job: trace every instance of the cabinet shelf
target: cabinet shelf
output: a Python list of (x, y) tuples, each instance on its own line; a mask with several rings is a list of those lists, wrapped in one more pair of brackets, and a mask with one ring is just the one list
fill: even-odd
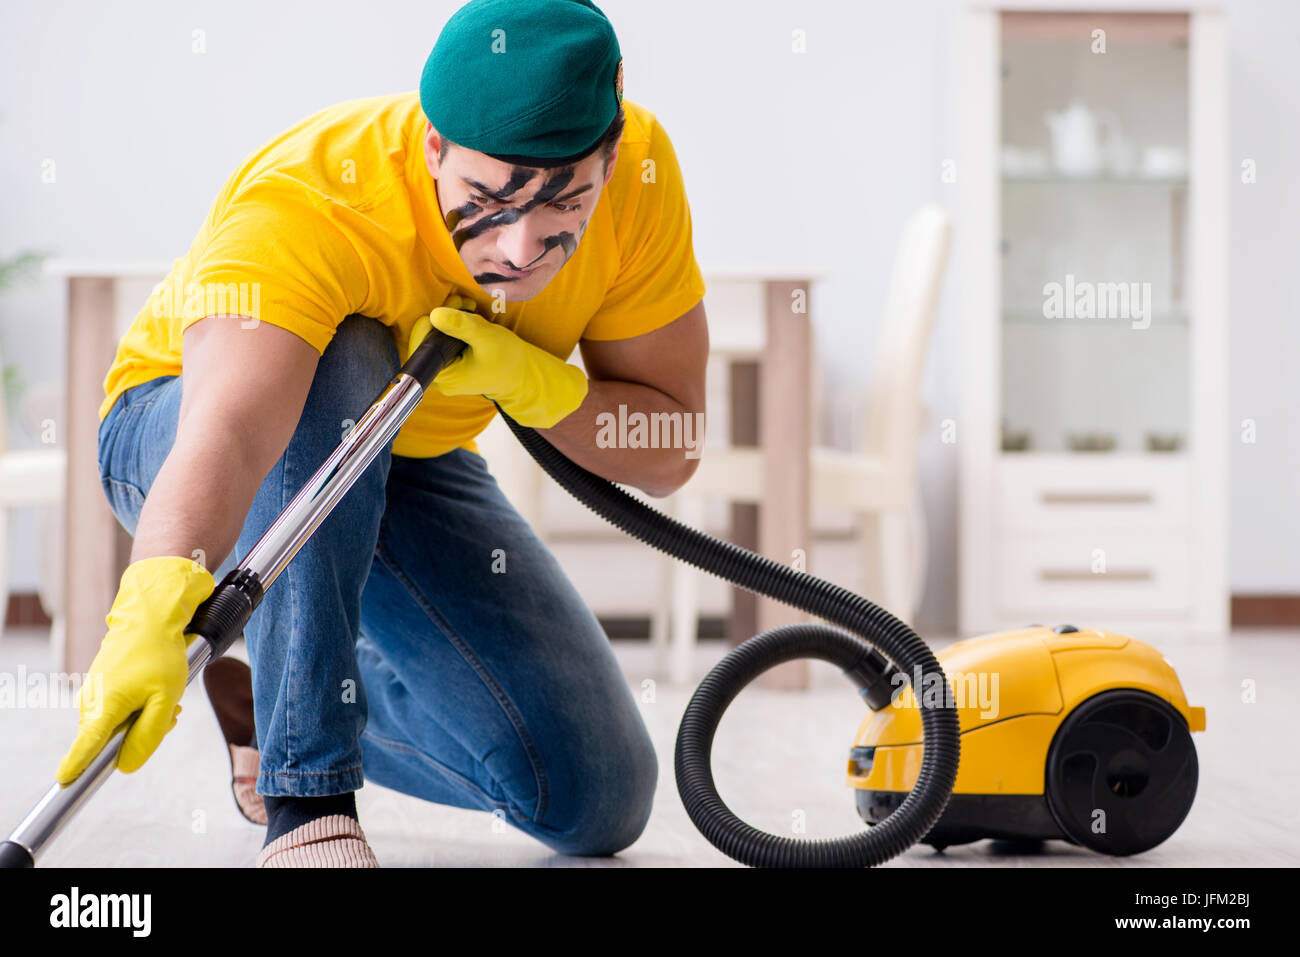
[(1170, 177), (1148, 177), (1139, 175), (1123, 176), (1103, 175), (1075, 177), (1054, 174), (1036, 175), (1004, 175), (1000, 178), (1003, 185), (1058, 185), (1081, 186), (1103, 185), (1108, 186), (1123, 186), (1169, 187), (1185, 188), (1189, 185), (1186, 176)]
[(1143, 449), (1119, 448), (1109, 451), (1080, 451), (1056, 449), (1046, 449), (1038, 450), (1031, 448), (1023, 450), (1001, 449), (999, 455), (1006, 457), (1024, 458), (1062, 457), (1074, 461), (1080, 459), (1116, 461), (1131, 461), (1135, 459), (1145, 461), (1150, 459), (1184, 461), (1189, 460), (1186, 449), (1170, 452), (1162, 452)]
[[(1042, 315), (1041, 310), (1026, 309), (1003, 310), (1002, 319), (1006, 323), (1048, 326), (1053, 325), (1068, 325), (1074, 327), (1082, 327), (1093, 326), (1099, 329), (1109, 329), (1130, 331), (1132, 319), (1123, 318), (1049, 318)], [(1151, 316), (1150, 323), (1152, 327), (1189, 326), (1190, 316), (1186, 310), (1162, 310)]]

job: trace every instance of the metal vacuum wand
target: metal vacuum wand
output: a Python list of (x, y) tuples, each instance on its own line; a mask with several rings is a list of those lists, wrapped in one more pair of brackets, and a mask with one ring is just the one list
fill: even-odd
[[(240, 635), (264, 593), (411, 414), (440, 370), (466, 348), (466, 343), (433, 328), (335, 450), (240, 562), (196, 611), (184, 634), (197, 636), (188, 644), (188, 686), (210, 661), (222, 656)], [(45, 847), (112, 774), (124, 739), (139, 712), (121, 724), (78, 778), (66, 785), (54, 784), (0, 847), (0, 868), (33, 867)]]

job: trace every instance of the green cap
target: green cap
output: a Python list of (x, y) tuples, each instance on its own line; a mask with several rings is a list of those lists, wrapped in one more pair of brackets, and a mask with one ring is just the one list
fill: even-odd
[(617, 37), (607, 17), (589, 0), (472, 0), (454, 13), (442, 30), (423, 69), (419, 94), (425, 115), (441, 135), (462, 146), (519, 165), (546, 167), (571, 164), (591, 154), (615, 117), (622, 99), (622, 60)]

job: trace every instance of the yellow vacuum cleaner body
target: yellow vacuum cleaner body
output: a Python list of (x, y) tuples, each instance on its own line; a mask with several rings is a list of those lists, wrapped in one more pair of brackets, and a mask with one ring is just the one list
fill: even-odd
[(1205, 708), (1190, 707), (1173, 667), (1155, 648), (1135, 638), (1101, 630), (1062, 625), (1053, 628), (1040, 626), (962, 640), (936, 654), (950, 683), (916, 681), (895, 691), (891, 705), (866, 717), (850, 751), (846, 782), (854, 788), (859, 816), (869, 825), (880, 823), (901, 803), (915, 784), (923, 753), (919, 703), (944, 702), (958, 710), (962, 752), (955, 787), (943, 815), (922, 841), (937, 848), (983, 839), (1030, 840), (1062, 839), (1110, 855), (1138, 854), (1166, 840), (1182, 823), (1194, 800), (1199, 768), (1190, 732), (1205, 730)]

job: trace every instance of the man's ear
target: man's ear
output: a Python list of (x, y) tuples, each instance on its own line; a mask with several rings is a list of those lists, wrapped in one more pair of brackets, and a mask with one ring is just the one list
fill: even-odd
[(439, 175), (440, 168), (439, 151), (442, 144), (441, 138), (430, 122), (426, 121), (426, 134), (424, 138), (424, 150), (427, 168), (432, 176), (437, 179)]
[(606, 174), (602, 185), (607, 185), (615, 171), (618, 156), (618, 152), (620, 144), (617, 143), (609, 158), (607, 164)]

